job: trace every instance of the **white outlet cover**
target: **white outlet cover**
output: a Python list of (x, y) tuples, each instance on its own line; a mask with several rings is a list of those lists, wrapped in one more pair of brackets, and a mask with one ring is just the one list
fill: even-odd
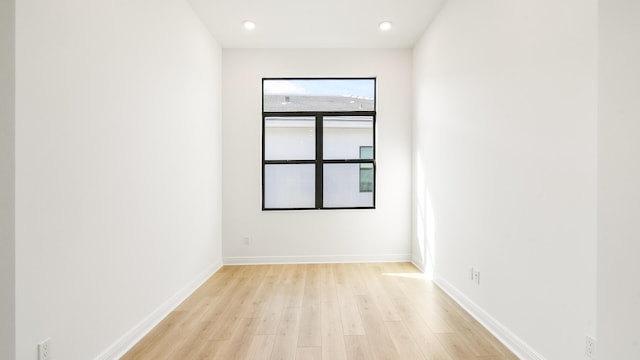
[(49, 338), (45, 340), (38, 344), (38, 360), (50, 360), (51, 358), (51, 352), (50, 343), (51, 339)]
[(585, 353), (588, 358), (595, 359), (596, 349), (596, 340), (590, 336), (586, 336), (585, 351)]

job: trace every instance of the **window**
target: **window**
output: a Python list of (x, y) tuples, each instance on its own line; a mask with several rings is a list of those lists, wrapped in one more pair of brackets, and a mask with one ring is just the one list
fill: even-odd
[(375, 94), (376, 78), (288, 78), (276, 79), (264, 78), (263, 83), (262, 206), (263, 210), (336, 209), (375, 208), (375, 119)]

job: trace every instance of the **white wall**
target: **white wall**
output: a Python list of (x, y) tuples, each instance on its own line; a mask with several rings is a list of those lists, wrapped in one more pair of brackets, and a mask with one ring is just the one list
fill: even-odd
[(14, 220), (14, 178), (15, 174), (14, 161), (14, 109), (14, 78), (15, 66), (14, 62), (15, 50), (14, 46), (15, 32), (15, 0), (0, 0), (0, 359), (13, 359), (15, 347), (15, 254)]
[[(414, 50), (415, 133), (414, 257), (425, 266), (434, 266), (436, 281), (474, 311), (517, 350), (523, 358), (580, 359), (584, 357), (585, 334), (595, 335), (596, 251), (596, 139), (597, 105), (597, 4), (596, 0), (540, 1), (483, 0), (479, 1), (450, 0)], [(481, 271), (481, 285), (475, 285), (468, 277), (471, 265)], [(435, 248), (435, 252), (424, 253), (425, 248)], [(424, 261), (434, 256), (435, 264)], [(417, 243), (426, 238), (426, 244)]]
[(640, 188), (640, 144), (638, 137), (640, 126), (640, 45), (638, 38), (640, 31), (640, 3), (632, 0), (600, 1), (599, 14), (599, 83), (598, 164), (598, 300), (597, 314), (598, 359), (640, 359), (640, 281), (637, 276), (640, 272), (640, 262), (638, 258), (640, 251)]
[(221, 263), (221, 162), (220, 48), (184, 0), (89, 1), (73, 0), (24, 0), (17, 3), (16, 28), (16, 284), (17, 359), (36, 359), (36, 344), (50, 336), (53, 360), (91, 359), (99, 356), (114, 357), (154, 319), (141, 323), (148, 316), (159, 316)]
[[(223, 249), (225, 262), (324, 261), (372, 260), (408, 259), (410, 253), (411, 91), (411, 51), (406, 50), (255, 50), (223, 49), (223, 157)], [(377, 111), (377, 210), (282, 211), (261, 212), (261, 78), (266, 77), (324, 77), (357, 77), (378, 76)], [(249, 237), (249, 245), (244, 244), (244, 237)]]

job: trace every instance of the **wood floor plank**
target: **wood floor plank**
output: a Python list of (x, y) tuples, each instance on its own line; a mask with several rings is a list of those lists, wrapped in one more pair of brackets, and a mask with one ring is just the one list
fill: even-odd
[(195, 355), (194, 356), (188, 355), (189, 357), (176, 357), (172, 360), (186, 359), (209, 360), (224, 360), (223, 354), (229, 343), (229, 340), (212, 340), (208, 342), (201, 343), (197, 351), (194, 351)]
[(436, 336), (427, 325), (414, 308), (410, 301), (404, 298), (400, 298), (395, 300), (402, 319), (409, 332), (424, 356), (430, 360), (454, 360), (442, 345)]
[(476, 326), (480, 326), (477, 322), (467, 321), (459, 324), (457, 327), (461, 336), (462, 341), (469, 347), (476, 357), (502, 356), (502, 354), (498, 348), (485, 336), (480, 332), (478, 332)]
[[(220, 342), (213, 339), (217, 325), (215, 322), (207, 321), (199, 322), (195, 330), (186, 336), (186, 339), (173, 355), (174, 358), (189, 359), (193, 359), (203, 357), (207, 357), (217, 353), (222, 353), (222, 349), (218, 348), (222, 346), (226, 347), (227, 342)], [(215, 348), (209, 346), (209, 343), (219, 346)]]
[(301, 311), (301, 307), (286, 307), (279, 326), (277, 335), (275, 339), (273, 350), (270, 359), (273, 360), (284, 360), (295, 359), (297, 351), (297, 346), (299, 331)]
[(282, 314), (288, 300), (285, 291), (289, 285), (284, 284), (284, 279), (286, 275), (284, 266), (277, 266), (278, 270), (270, 269), (266, 278), (269, 283), (269, 291), (263, 302), (260, 310), (256, 316), (259, 320), (259, 324), (255, 334), (276, 334)]
[(252, 341), (247, 351), (246, 360), (268, 360), (270, 359), (275, 341), (276, 335), (254, 335)]
[(322, 351), (321, 347), (300, 347), (297, 349), (296, 356), (296, 360), (322, 360)]
[(174, 311), (167, 316), (164, 320), (153, 329), (121, 358), (125, 360), (138, 359), (147, 359), (149, 353), (154, 351), (164, 340), (180, 322), (180, 318), (186, 317), (186, 311)]
[(400, 274), (395, 271), (394, 267), (390, 266), (387, 264), (372, 264), (372, 268), (377, 275), (378, 280), (384, 289), (391, 299), (403, 296), (402, 292), (397, 281)]
[(301, 311), (300, 330), (298, 340), (298, 347), (318, 347), (322, 346), (321, 321), (321, 311), (319, 303), (313, 303), (307, 304), (306, 302)]
[(371, 296), (357, 295), (358, 303), (358, 307), (361, 314), (362, 320), (366, 335), (369, 339), (373, 354), (375, 359), (400, 359), (400, 355), (392, 341), (384, 320), (383, 316), (376, 306)]
[(459, 360), (476, 360), (476, 356), (473, 353), (457, 333), (442, 333), (436, 335), (445, 348), (454, 359)]
[(322, 302), (321, 313), (322, 313), (321, 330), (322, 337), (321, 341), (322, 347), (322, 359), (342, 360), (346, 359), (346, 350), (344, 340), (344, 332), (342, 328), (342, 324), (339, 313), (339, 307), (336, 301), (330, 302)]
[(304, 293), (302, 303), (302, 309), (300, 323), (300, 331), (298, 339), (298, 347), (318, 347), (322, 346), (321, 329), (321, 316), (320, 311), (321, 289), (321, 278), (319, 265), (306, 265), (307, 272), (305, 279)]
[(432, 282), (426, 280), (413, 265), (406, 263), (366, 264), (255, 265), (223, 267), (182, 303), (123, 356), (124, 360), (246, 359), (251, 360), (282, 359), (319, 359), (330, 360), (353, 359), (386, 359), (393, 360), (416, 359), (439, 360), (516, 360), (515, 355)]
[(320, 264), (320, 302), (328, 302), (337, 301), (337, 293), (335, 275), (335, 264)]
[(238, 326), (236, 326), (233, 334), (223, 354), (223, 357), (230, 360), (235, 359), (245, 359), (246, 355), (251, 344), (255, 333), (255, 329), (257, 325), (257, 322), (255, 318), (241, 318), (238, 322)]
[[(222, 299), (222, 306), (216, 307), (208, 317), (217, 319), (218, 325), (213, 334), (213, 340), (229, 340), (231, 337), (240, 319), (245, 317), (248, 312), (253, 309), (253, 298), (257, 290), (256, 282), (260, 283), (262, 274), (255, 272), (255, 268), (247, 267), (239, 269), (237, 273), (241, 280), (237, 284), (233, 292), (226, 294)], [(254, 269), (254, 272), (249, 271)]]
[[(500, 355), (503, 359), (508, 360), (518, 360), (519, 358), (513, 354), (510, 350), (482, 326), (481, 324), (474, 320), (468, 323), (469, 327), (468, 331), (463, 333), (463, 338), (466, 338), (468, 336), (473, 336), (474, 338), (481, 337), (477, 341), (477, 346), (484, 347), (492, 346), (492, 350), (497, 350)], [(487, 351), (493, 354), (493, 351)]]
[(393, 295), (387, 292), (380, 282), (379, 276), (381, 276), (371, 264), (364, 264), (360, 267), (365, 275), (365, 282), (369, 290), (369, 293), (382, 315), (384, 320), (389, 321), (399, 321), (400, 317), (391, 299)]
[(286, 279), (286, 283), (288, 287), (286, 291), (288, 301), (286, 307), (301, 307), (304, 298), (304, 294), (305, 282), (306, 276), (305, 265), (290, 265), (291, 268)]
[(271, 334), (276, 335), (278, 327), (285, 307), (283, 303), (279, 303), (277, 300), (273, 300), (273, 301), (266, 303), (264, 309), (258, 316), (259, 321), (259, 325), (256, 331), (256, 334), (265, 335)]
[(401, 288), (406, 297), (413, 305), (416, 311), (427, 324), (434, 333), (450, 333), (455, 332), (454, 324), (448, 322), (444, 315), (440, 311), (438, 301), (433, 297), (444, 296), (438, 293), (435, 293), (430, 284), (425, 284), (424, 280), (414, 279), (406, 279), (402, 284)]
[(367, 336), (361, 335), (354, 336), (348, 335), (345, 338), (345, 344), (347, 355), (347, 360), (367, 360), (374, 359), (373, 352)]
[(405, 326), (402, 321), (386, 321), (386, 324), (394, 344), (400, 355), (399, 359), (427, 359), (423, 354)]
[(369, 295), (369, 290), (366, 285), (365, 280), (366, 279), (362, 272), (360, 268), (361, 264), (345, 264), (344, 271), (345, 269), (346, 281), (347, 285), (350, 287), (354, 295)]
[(362, 320), (358, 309), (355, 297), (347, 286), (339, 285), (337, 288), (337, 295), (344, 335), (366, 335), (362, 324)]
[(166, 326), (160, 336), (155, 342), (144, 351), (144, 356), (131, 357), (134, 359), (142, 358), (147, 359), (167, 359), (172, 358), (174, 353), (180, 348), (185, 339), (183, 334), (191, 332), (198, 327), (198, 323), (194, 323), (193, 321), (184, 321), (187, 319), (193, 319), (193, 314), (186, 312), (179, 314), (173, 314), (176, 316), (164, 325)]
[(340, 309), (341, 320), (343, 327), (344, 335), (365, 335), (364, 329), (356, 301), (356, 295), (361, 295), (361, 292), (355, 291), (354, 287), (350, 286), (350, 280), (345, 264), (338, 264), (334, 269), (334, 277), (336, 296)]

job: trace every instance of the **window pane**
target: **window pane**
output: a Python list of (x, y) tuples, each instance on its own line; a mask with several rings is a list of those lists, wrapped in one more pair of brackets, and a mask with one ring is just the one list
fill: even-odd
[(276, 80), (264, 79), (263, 102), (265, 112), (310, 111), (374, 111), (375, 79), (284, 79)]
[(315, 208), (315, 164), (270, 164), (265, 166), (264, 173), (264, 208)]
[(265, 119), (265, 160), (311, 160), (315, 159), (315, 117), (269, 117)]
[(360, 171), (359, 184), (360, 192), (373, 192), (373, 164), (367, 163), (369, 164), (360, 164)]
[(360, 159), (373, 159), (373, 147), (371, 146), (361, 146), (360, 149)]
[(361, 170), (361, 165), (371, 165), (371, 172), (370, 183), (373, 188), (373, 173), (374, 169), (372, 164), (325, 164), (323, 172), (324, 183), (323, 192), (323, 203), (325, 208), (336, 207), (373, 207), (373, 192), (361, 192), (361, 182), (360, 178)]
[[(344, 116), (342, 117), (323, 117), (323, 155), (324, 159), (361, 159), (361, 147), (373, 147), (373, 117), (369, 116)], [(370, 156), (366, 159), (373, 159), (373, 150)]]

